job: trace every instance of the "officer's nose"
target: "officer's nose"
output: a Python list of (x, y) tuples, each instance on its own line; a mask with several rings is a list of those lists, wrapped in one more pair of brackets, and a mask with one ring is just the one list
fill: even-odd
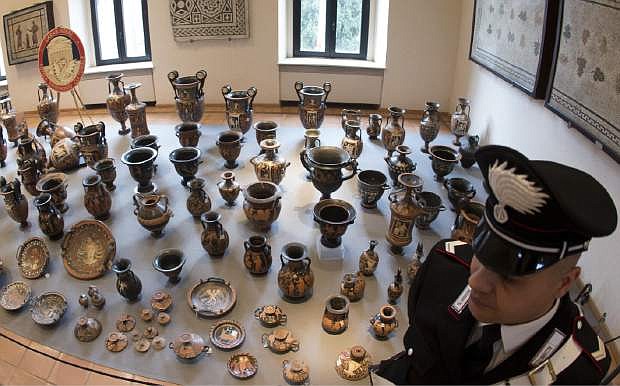
[(468, 282), (469, 286), (474, 290), (479, 293), (485, 294), (489, 294), (493, 293), (499, 277), (496, 273), (486, 268), (480, 263), (476, 257), (474, 257), (471, 264), (470, 269), (470, 276)]

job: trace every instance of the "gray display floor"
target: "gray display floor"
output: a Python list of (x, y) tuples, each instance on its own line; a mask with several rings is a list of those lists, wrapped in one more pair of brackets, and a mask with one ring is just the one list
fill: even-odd
[[(51, 252), (49, 275), (37, 280), (21, 279), (14, 256), (18, 245), (30, 236), (43, 236), (38, 226), (36, 210), (28, 193), (30, 228), (23, 230), (0, 208), (0, 252), (6, 268), (0, 280), (2, 286), (16, 280), (24, 280), (31, 285), (35, 296), (47, 290), (61, 291), (68, 298), (69, 308), (61, 322), (52, 329), (39, 327), (31, 320), (29, 310), (13, 313), (0, 310), (0, 323), (16, 333), (69, 354), (121, 370), (182, 384), (235, 384), (241, 382), (228, 374), (225, 363), (234, 352), (249, 352), (258, 359), (259, 371), (248, 384), (283, 384), (282, 361), (296, 359), (304, 360), (310, 367), (311, 384), (347, 384), (335, 373), (334, 364), (339, 352), (357, 344), (364, 346), (376, 362), (402, 350), (402, 337), (407, 327), (406, 301), (409, 285), (397, 304), (400, 327), (388, 340), (381, 341), (374, 338), (369, 327), (369, 320), (387, 300), (387, 288), (398, 268), (405, 269), (413, 254), (418, 240), (423, 240), (426, 252), (438, 239), (449, 236), (455, 213), (445, 210), (427, 231), (414, 230), (414, 241), (401, 256), (391, 255), (385, 236), (390, 214), (386, 191), (376, 210), (363, 209), (360, 204), (355, 179), (348, 180), (332, 197), (349, 201), (357, 210), (357, 219), (344, 236), (345, 259), (337, 262), (321, 262), (316, 255), (316, 240), (320, 235), (311, 211), (321, 194), (307, 181), (298, 156), (303, 144), (303, 129), (296, 116), (256, 114), (255, 120), (274, 120), (279, 124), (278, 137), (282, 144), (279, 154), (292, 163), (281, 185), (283, 192), (281, 215), (267, 235), (273, 251), (274, 262), (267, 276), (252, 276), (243, 265), (243, 241), (257, 232), (247, 221), (242, 209), (242, 195), (233, 208), (226, 207), (217, 190), (216, 184), (225, 168), (215, 143), (217, 133), (225, 129), (222, 124), (203, 124), (200, 145), (204, 160), (197, 175), (206, 179), (214, 210), (221, 213), (223, 225), (230, 235), (230, 247), (222, 258), (215, 259), (208, 256), (200, 244), (201, 224), (188, 213), (185, 202), (188, 195), (168, 158), (170, 151), (179, 146), (173, 130), (177, 120), (164, 120), (153, 114), (148, 116), (151, 133), (159, 136), (161, 145), (158, 161), (159, 169), (154, 181), (169, 198), (174, 214), (162, 238), (155, 239), (139, 225), (133, 214), (132, 192), (136, 184), (130, 176), (127, 167), (118, 161), (128, 147), (130, 138), (117, 136), (118, 125), (106, 117), (110, 156), (117, 159), (117, 190), (112, 193), (113, 204), (110, 219), (105, 222), (112, 230), (117, 242), (117, 257), (129, 258), (143, 285), (142, 300), (130, 304), (116, 293), (114, 272), (92, 281), (82, 281), (72, 278), (64, 269), (60, 255), (61, 241), (47, 242)], [(170, 341), (183, 332), (194, 332), (207, 339), (213, 320), (198, 319), (186, 302), (186, 292), (198, 281), (213, 276), (225, 278), (237, 289), (237, 306), (224, 318), (237, 320), (245, 326), (247, 335), (242, 347), (231, 352), (214, 349), (214, 353), (190, 364), (180, 363), (170, 349), (139, 353), (130, 346), (119, 354), (105, 350), (105, 335), (115, 330), (115, 320), (123, 313), (130, 313), (138, 319), (137, 328), (142, 332), (148, 325), (137, 318), (141, 309), (149, 307), (150, 296), (158, 289), (164, 289), (173, 295), (172, 322), (166, 327), (158, 326), (160, 334)], [(343, 274), (357, 271), (359, 256), (371, 239), (378, 240), (379, 266), (374, 276), (367, 277), (364, 299), (350, 305), (349, 328), (342, 335), (329, 335), (322, 330), (321, 323), (325, 299), (338, 291)], [(316, 280), (312, 297), (304, 303), (292, 304), (281, 298), (277, 284), (280, 251), (283, 245), (292, 241), (302, 242), (308, 247)], [(300, 341), (299, 352), (277, 355), (262, 347), (261, 335), (272, 330), (261, 326), (254, 316), (255, 307), (267, 304), (278, 304), (288, 315), (287, 327)], [(73, 337), (73, 325), (84, 312), (77, 299), (91, 284), (98, 285), (108, 301), (101, 312), (90, 308), (87, 312), (102, 321), (103, 332), (94, 342), (80, 343)], [(438, 193), (448, 208), (447, 194), (441, 183), (434, 182), (430, 159), (419, 151), (422, 141), (412, 121), (407, 121), (407, 136), (404, 143), (414, 148), (413, 158), (417, 165), (417, 173), (424, 178), (424, 189)], [(165, 277), (152, 268), (152, 259), (159, 250), (170, 247), (183, 249), (187, 258), (180, 283), (171, 286)], [(82, 178), (92, 172), (88, 167), (69, 173), (68, 202), (70, 208), (64, 217), (66, 232), (77, 221), (92, 218), (83, 206)], [(239, 184), (244, 185), (256, 180), (249, 159), (259, 151), (253, 130), (248, 132), (236, 172)], [(364, 149), (359, 161), (360, 169), (380, 169), (387, 175), (384, 149), (379, 141), (370, 141), (364, 132)], [(323, 145), (338, 145), (343, 135), (338, 116), (328, 116), (323, 124), (321, 139)], [(485, 199), (478, 167), (466, 170), (459, 165), (451, 176), (462, 176), (472, 181), (478, 192), (477, 200)], [(15, 176), (15, 149), (9, 149), (8, 167), (0, 170), (0, 174), (11, 178)], [(435, 144), (450, 144), (453, 137), (443, 130)]]

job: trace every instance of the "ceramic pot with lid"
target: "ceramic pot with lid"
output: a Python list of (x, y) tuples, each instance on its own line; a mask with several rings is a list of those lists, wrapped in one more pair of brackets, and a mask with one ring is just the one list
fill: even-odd
[(340, 284), (340, 294), (347, 297), (349, 301), (354, 302), (358, 301), (363, 298), (365, 287), (365, 280), (362, 275), (362, 272), (355, 273), (346, 273), (343, 278)]
[(262, 325), (266, 327), (274, 327), (286, 324), (287, 316), (284, 312), (279, 306), (275, 305), (266, 305), (257, 308), (254, 312), (255, 318), (259, 320)]
[(283, 377), (288, 384), (295, 385), (303, 385), (308, 381), (309, 377), (309, 367), (303, 361), (295, 360), (283, 360), (282, 364), (283, 366)]
[(299, 341), (294, 337), (292, 335), (290, 331), (284, 328), (277, 328), (270, 334), (263, 334), (261, 338), (263, 345), (263, 347), (268, 348), (273, 352), (282, 354), (291, 351), (295, 352), (299, 350)]
[(183, 333), (173, 340), (175, 341), (169, 343), (169, 347), (176, 355), (179, 360), (186, 362), (191, 362), (197, 359), (203, 353), (210, 354), (213, 350), (208, 346), (207, 346), (203, 338), (197, 334), (191, 333)]

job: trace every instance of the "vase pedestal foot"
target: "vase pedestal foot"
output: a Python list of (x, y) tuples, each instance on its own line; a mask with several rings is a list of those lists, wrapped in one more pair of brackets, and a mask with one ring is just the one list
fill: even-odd
[(341, 244), (337, 247), (331, 248), (324, 246), (321, 242), (321, 237), (318, 237), (316, 241), (316, 249), (319, 260), (326, 261), (340, 261), (344, 259), (345, 253), (345, 247)]

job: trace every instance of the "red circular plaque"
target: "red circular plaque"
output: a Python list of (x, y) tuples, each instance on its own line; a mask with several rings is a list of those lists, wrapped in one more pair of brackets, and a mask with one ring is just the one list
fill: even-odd
[(85, 64), (85, 55), (84, 48), (81, 41), (77, 35), (73, 30), (63, 27), (56, 27), (48, 32), (43, 38), (39, 46), (38, 57), (38, 63), (40, 74), (49, 87), (58, 92), (64, 92), (73, 89), (79, 82), (84, 72)]

